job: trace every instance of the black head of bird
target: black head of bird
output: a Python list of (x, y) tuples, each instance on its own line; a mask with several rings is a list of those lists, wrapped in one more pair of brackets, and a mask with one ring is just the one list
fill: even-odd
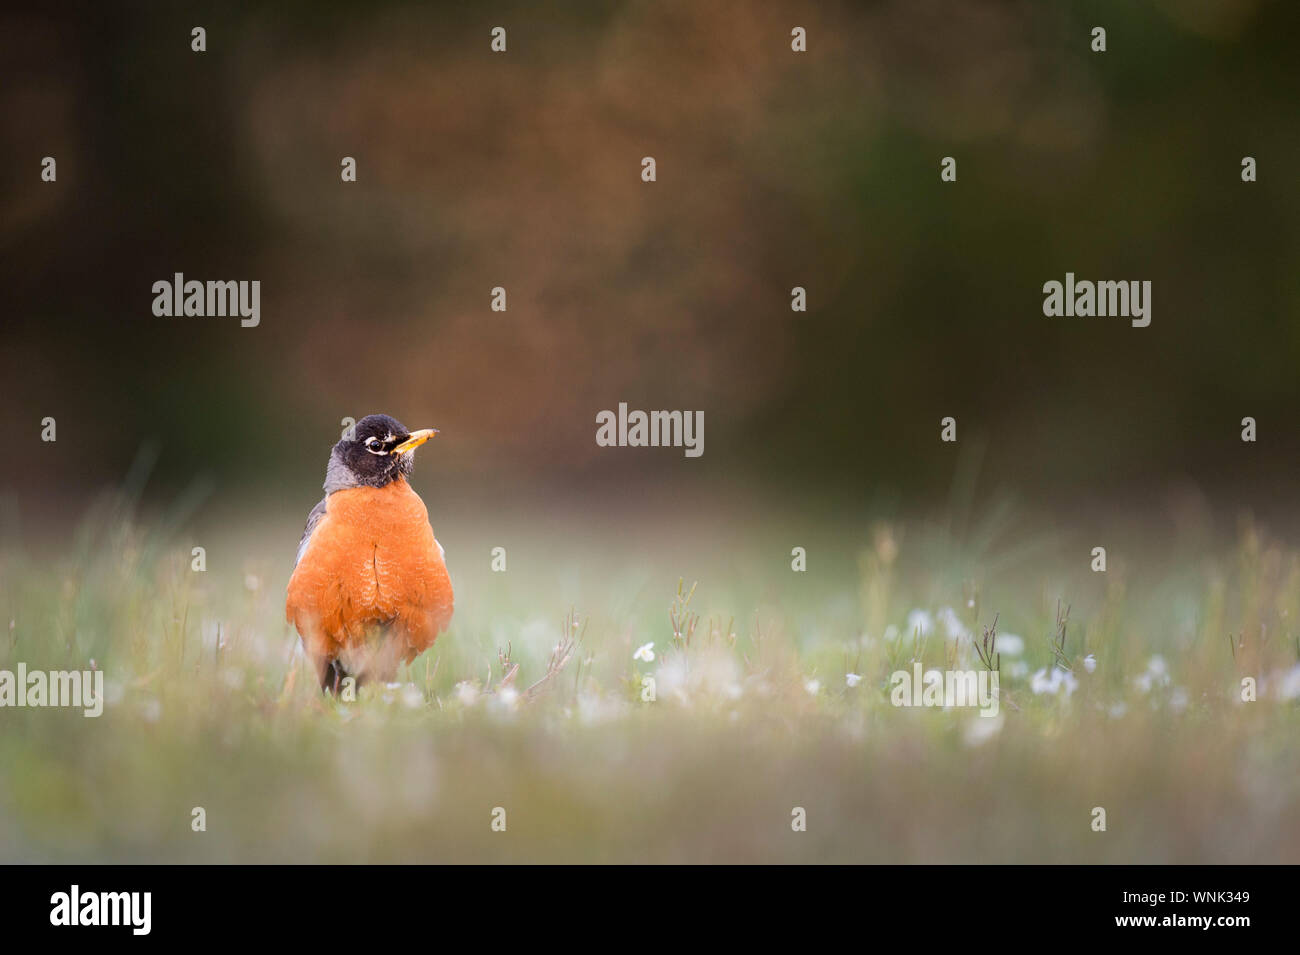
[(331, 450), (324, 487), (327, 493), (350, 487), (383, 487), (399, 477), (409, 479), (413, 470), (414, 450), (437, 433), (437, 429), (410, 430), (390, 416), (380, 414), (364, 416)]

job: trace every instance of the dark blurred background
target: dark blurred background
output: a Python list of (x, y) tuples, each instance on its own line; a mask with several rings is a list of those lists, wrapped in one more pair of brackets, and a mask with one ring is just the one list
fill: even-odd
[[(742, 485), (804, 503), (884, 499), (918, 509), (946, 498), (963, 461), (985, 482), (1041, 503), (1130, 501), (1174, 485), (1239, 502), (1244, 492), (1289, 505), (1300, 441), (1297, 257), (1300, 3), (1244, 0), (1088, 0), (1081, 2), (657, 3), (384, 4), (87, 4), (0, 16), (0, 244), (4, 298), (0, 390), (8, 491), (35, 512), (122, 480), (142, 446), (159, 451), (151, 488), (180, 490), (201, 480), (224, 501), (310, 508), (343, 417), (382, 411), (443, 433), (421, 456), (417, 477), (446, 495), (481, 502), (527, 493), (632, 496), (641, 487), (718, 496)], [(704, 410), (706, 454), (596, 447), (595, 413), (623, 401), (633, 408)], [(1115, 318), (1045, 319), (1041, 286), (1070, 270), (1080, 278), (1151, 280), (1154, 320), (1145, 330)], [(244, 330), (234, 318), (155, 318), (151, 284), (180, 270), (188, 278), (261, 280), (261, 326)], [(942, 416), (958, 418), (958, 446), (939, 442)], [(808, 313), (790, 312), (790, 287), (808, 288)], [(42, 417), (58, 419), (58, 444), (39, 442)], [(1258, 444), (1240, 442), (1240, 419), (1259, 420)], [(957, 158), (958, 182), (940, 183), (941, 157)], [(508, 29), (508, 53), (490, 52), (490, 29)], [(807, 28), (809, 53), (790, 52), (794, 25)], [(357, 158), (358, 182), (340, 182), (341, 157)], [(1258, 183), (1240, 181), (1242, 156), (1257, 158)], [(1089, 51), (1094, 25), (1108, 29), (1108, 52)], [(508, 312), (489, 309), (490, 289), (507, 288)], [(57, 157), (58, 182), (39, 180), (45, 155)], [(191, 52), (191, 27), (207, 29), (207, 53)], [(644, 155), (657, 158), (658, 182), (640, 181)]]

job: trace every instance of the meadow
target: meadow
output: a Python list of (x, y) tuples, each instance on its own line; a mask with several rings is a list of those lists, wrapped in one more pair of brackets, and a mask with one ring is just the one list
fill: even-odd
[[(185, 505), (147, 512), (129, 490), (102, 497), (67, 539), (42, 540), (8, 526), (0, 558), (1, 668), (99, 668), (105, 673), (107, 707), (98, 720), (73, 709), (0, 709), (0, 858), (7, 862), (1295, 862), (1300, 855), (1300, 762), (1295, 744), (1300, 702), (1300, 553), (1246, 516), (1233, 518), (1225, 535), (1175, 522), (1114, 520), (1105, 573), (1091, 570), (1096, 530), (1042, 522), (1001, 501), (950, 512), (937, 521), (810, 513), (756, 523), (741, 498), (717, 507), (538, 510), (484, 517), (464, 509), (434, 520), (458, 589), (453, 626), (393, 684), (363, 688), (355, 702), (325, 697), (312, 683), (282, 609), (299, 524), (281, 508), (258, 519), (223, 522), (205, 534), (206, 570), (195, 572)], [(898, 708), (889, 703), (888, 676), (899, 668), (982, 669), (986, 637), (995, 634), (1001, 692), (995, 719), (970, 708)], [(506, 547), (506, 571), (491, 570), (494, 545)], [(806, 549), (807, 570), (791, 570), (793, 546)], [(1242, 702), (1242, 678), (1255, 679), (1257, 700)], [(644, 701), (644, 676), (655, 677), (655, 701)], [(1106, 831), (1094, 831), (1095, 807), (1105, 808)], [(204, 809), (205, 831), (192, 829), (195, 807)]]
[[(87, 4), (0, 13), (0, 224), (5, 302), (0, 348), (0, 704), (7, 671), (93, 670), (105, 684), (104, 712), (0, 705), (0, 862), (450, 862), (1183, 863), (1300, 861), (1300, 511), (1295, 507), (1300, 350), (1297, 3), (1252, 0), (815, 4), (645, 2), (442, 4), (371, 0), (364, 4)], [(314, 687), (284, 616), (285, 586), (332, 447), (349, 421), (378, 411), (441, 433), (414, 472), (457, 591), (451, 628), (393, 682), (338, 700)], [(998, 715), (967, 707), (893, 706), (892, 673), (998, 671)], [(1057, 884), (1030, 901), (995, 886), (985, 907), (1071, 906)]]

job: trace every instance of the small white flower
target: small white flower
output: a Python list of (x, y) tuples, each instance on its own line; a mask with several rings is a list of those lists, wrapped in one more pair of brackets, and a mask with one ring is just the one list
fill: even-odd
[(256, 575), (249, 573), (251, 574), (246, 574), (244, 582), (246, 589), (251, 592), (255, 592), (260, 589), (261, 583), (260, 579)]
[(1049, 671), (1045, 668), (1038, 670), (1031, 679), (1031, 689), (1036, 695), (1045, 694), (1057, 695), (1063, 688), (1067, 697), (1073, 693), (1079, 684), (1073, 673), (1054, 667)]
[(655, 661), (655, 655), (653, 651), (654, 642), (650, 642), (640, 646), (633, 654), (633, 659), (643, 661), (648, 663)]
[(578, 696), (576, 714), (578, 719), (584, 724), (593, 725), (613, 720), (625, 712), (624, 706), (608, 698), (584, 691)]
[(424, 694), (414, 683), (407, 683), (402, 686), (400, 697), (401, 703), (408, 708), (415, 709), (423, 707), (426, 702)]
[(960, 640), (966, 638), (970, 635), (968, 630), (951, 607), (944, 607), (939, 610), (937, 617), (938, 622), (942, 624), (948, 638)]
[(814, 696), (819, 693), (821, 686), (820, 681), (816, 679), (809, 679), (804, 685), (805, 691)]
[(1024, 649), (1024, 641), (1022, 637), (1014, 634), (1006, 633), (1008, 634), (999, 634), (996, 639), (996, 652), (1003, 655), (1012, 656), (1020, 655)]
[(923, 636), (934, 631), (934, 618), (930, 613), (918, 609), (913, 611), (907, 616), (906, 632), (909, 637), (918, 632)]
[(1300, 663), (1281, 675), (1277, 692), (1279, 697), (1284, 700), (1292, 700), (1300, 696)]
[(979, 746), (998, 734), (1004, 722), (1004, 718), (1000, 713), (994, 717), (977, 716), (967, 721), (963, 731), (963, 741), (969, 747)]
[(1031, 682), (1031, 690), (1036, 695), (1047, 693), (1055, 693), (1059, 685), (1058, 671), (1054, 668), (1049, 678), (1047, 668), (1041, 668), (1032, 675)]
[(1164, 659), (1159, 655), (1155, 655), (1150, 658), (1146, 671), (1135, 678), (1134, 682), (1139, 691), (1144, 694), (1150, 693), (1153, 688), (1168, 686), (1170, 682), (1167, 666)]
[(861, 675), (854, 673), (846, 673), (846, 683), (849, 688), (857, 687), (861, 681)]
[(1084, 658), (1083, 665), (1085, 670), (1089, 673), (1095, 672), (1097, 665), (1095, 655), (1089, 654)]
[(470, 706), (474, 704), (479, 696), (479, 692), (476, 686), (467, 681), (463, 681), (455, 685), (455, 691), (458, 701), (464, 706)]

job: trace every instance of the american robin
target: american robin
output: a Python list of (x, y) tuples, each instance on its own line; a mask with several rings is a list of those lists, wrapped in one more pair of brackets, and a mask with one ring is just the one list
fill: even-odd
[(324, 485), (325, 496), (310, 513), (287, 590), (286, 617), (296, 628), (324, 689), (337, 693), (345, 677), (354, 676), (358, 685), (370, 679), (393, 680), (399, 662), (411, 663), (447, 627), (453, 612), (453, 593), (441, 546), (435, 538), (424, 503), (410, 486), (414, 450), (438, 432), (434, 428), (410, 432), (392, 416), (370, 414), (355, 424), (352, 436), (341, 439), (330, 452)]

